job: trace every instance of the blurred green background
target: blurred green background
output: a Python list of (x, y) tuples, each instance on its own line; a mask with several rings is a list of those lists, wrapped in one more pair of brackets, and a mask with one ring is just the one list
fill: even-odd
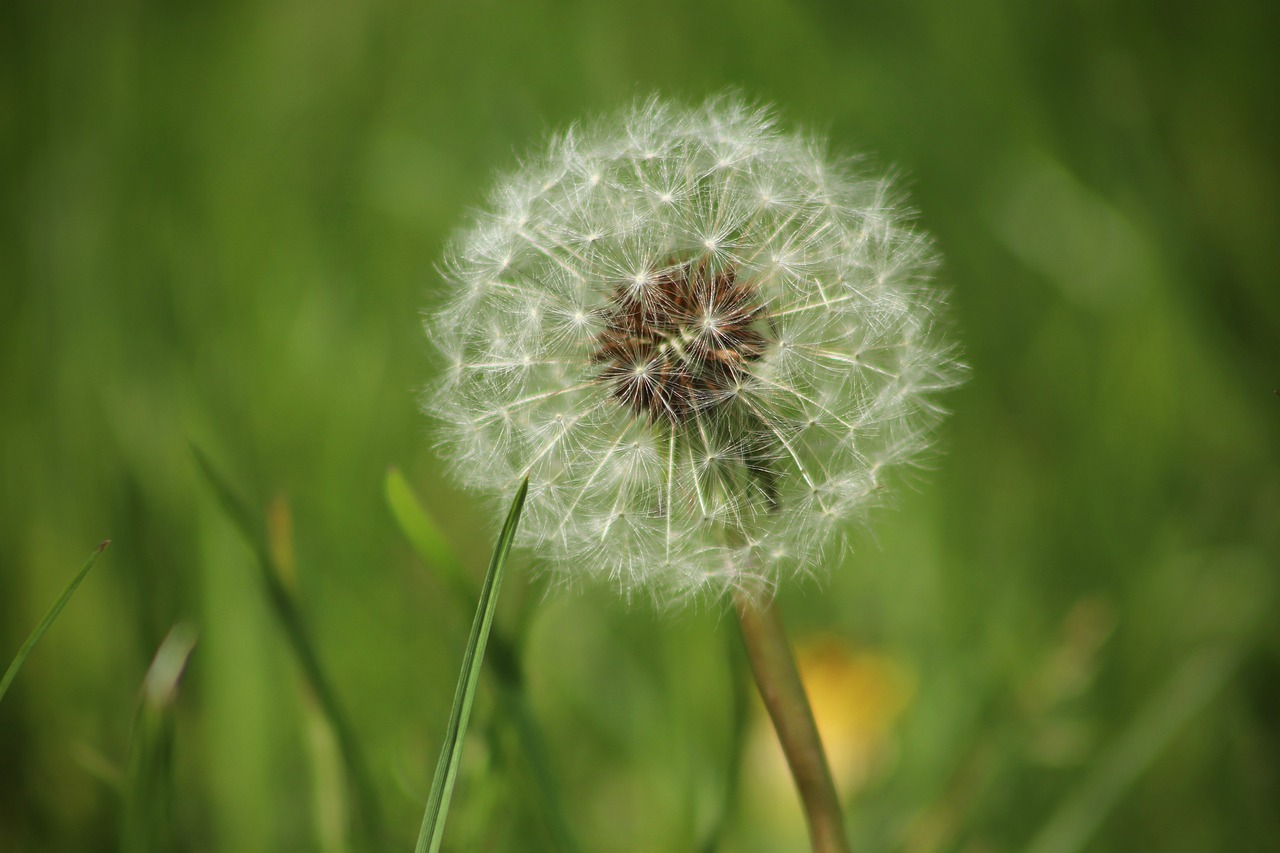
[[(497, 521), (445, 482), (415, 397), (431, 369), (418, 315), (440, 293), (435, 267), (448, 236), (482, 200), (490, 179), (557, 128), (655, 91), (691, 100), (732, 86), (777, 105), (785, 126), (815, 128), (878, 168), (895, 166), (943, 252), (955, 326), (971, 368), (933, 466), (862, 532), (828, 581), (786, 588), (781, 604), (804, 652), (860, 849), (913, 851), (1274, 850), (1280, 825), (1280, 642), (1276, 616), (1280, 537), (1280, 100), (1276, 10), (1267, 3), (892, 0), (791, 4), (779, 0), (521, 3), (84, 2), (14, 0), (0, 11), (0, 659), (2, 666), (101, 538), (114, 542), (0, 704), (0, 851), (115, 850), (130, 795), (126, 769), (142, 677), (167, 630), (181, 620), (200, 633), (172, 710), (172, 845), (179, 850), (338, 850), (331, 745), (258, 584), (252, 553), (198, 472), (187, 443), (194, 440), (266, 511), (326, 667), (356, 727), (398, 849), (411, 849), (448, 712), (470, 617), (399, 533), (382, 494), (387, 466), (399, 466), (478, 577)], [(617, 602), (607, 589), (544, 596), (527, 553), (512, 564), (501, 623), (524, 622), (523, 665), (567, 821), (585, 851), (695, 851), (715, 835), (733, 765), (743, 773), (719, 850), (803, 850), (797, 809), (753, 706), (741, 758), (734, 758), (735, 625), (718, 609), (666, 614)], [(488, 690), (482, 690), (446, 844), (457, 850), (553, 850), (536, 776)]]

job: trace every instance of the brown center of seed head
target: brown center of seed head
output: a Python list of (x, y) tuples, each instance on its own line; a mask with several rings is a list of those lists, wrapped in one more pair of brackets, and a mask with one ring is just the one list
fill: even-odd
[(748, 365), (762, 357), (766, 349), (766, 312), (752, 283), (738, 278), (733, 267), (714, 270), (706, 257), (667, 266), (636, 290), (620, 286), (605, 313), (605, 327), (597, 336), (593, 360), (605, 366), (598, 379), (611, 386), (611, 395), (637, 415), (645, 415), (651, 422), (680, 423), (730, 401), (749, 374)]

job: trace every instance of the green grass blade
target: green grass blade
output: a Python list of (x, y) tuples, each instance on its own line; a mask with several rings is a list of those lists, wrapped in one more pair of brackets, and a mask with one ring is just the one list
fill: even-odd
[(500, 691), (503, 700), (502, 709), (508, 713), (523, 748), (532, 773), (535, 792), (542, 803), (548, 828), (555, 847), (563, 853), (577, 853), (581, 850), (571, 830), (564, 811), (556, 782), (551, 771), (551, 762), (542, 733), (525, 692), (519, 682), (505, 687)]
[(65, 589), (23, 644), (7, 669), (0, 683), (0, 701), (2, 701), (17, 674), (36, 645), (59, 615), (74, 593), (93, 567), (103, 552), (110, 545), (110, 540), (104, 540), (95, 550), (81, 569)]
[[(490, 671), (503, 712), (510, 718), (534, 777), (534, 788), (542, 803), (549, 830), (558, 849), (566, 853), (577, 853), (580, 849), (572, 835), (559, 796), (542, 732), (525, 693), (521, 660), (510, 637), (495, 627), (489, 635)], [(469, 609), (478, 596), (478, 590), (462, 568), (462, 563), (440, 528), (429, 514), (400, 471), (392, 466), (387, 473), (386, 486), (388, 505), (401, 531), (423, 561), (439, 569), (448, 585), (463, 606)]]
[(127, 797), (124, 811), (122, 849), (137, 853), (174, 849), (171, 804), (171, 786), (174, 731), (173, 708), (180, 680), (197, 640), (197, 631), (189, 624), (179, 623), (172, 628), (159, 647), (144, 679), (141, 700), (135, 721), (130, 752)]
[(461, 758), (463, 739), (470, 715), (482, 661), (496, 610), (497, 594), (528, 490), (527, 478), (518, 489), (501, 532), (485, 578), (464, 657), (450, 718), (416, 848), (416, 853), (437, 853), (442, 841), (446, 817)]
[(443, 576), (457, 593), (465, 590), (467, 603), (475, 599), (473, 584), (466, 575), (456, 553), (434, 520), (420, 502), (400, 470), (392, 466), (388, 471), (385, 483), (386, 496), (389, 508), (402, 532), (420, 558)]
[(302, 672), (303, 677), (335, 735), (353, 796), (353, 812), (366, 849), (381, 849), (386, 838), (374, 785), (354, 731), (326, 675), (298, 608), (282, 580), (262, 524), (202, 451), (192, 443), (192, 451), (203, 474), (214, 490), (225, 512), (254, 551), (260, 570), (259, 574), (268, 600)]
[(1239, 648), (1226, 647), (1206, 649), (1191, 657), (1182, 664), (1162, 690), (1154, 695), (1113, 746), (1086, 775), (1079, 788), (1068, 797), (1027, 849), (1032, 853), (1074, 853), (1084, 849), (1107, 815), (1178, 732), (1218, 694), (1238, 668), (1242, 655)]

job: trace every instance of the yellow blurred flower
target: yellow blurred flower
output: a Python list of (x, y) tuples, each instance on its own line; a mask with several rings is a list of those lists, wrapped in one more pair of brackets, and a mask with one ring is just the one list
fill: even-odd
[[(915, 691), (915, 676), (908, 666), (880, 651), (855, 647), (834, 635), (822, 635), (797, 645), (797, 660), (839, 793), (846, 802), (889, 766), (894, 754), (892, 728), (910, 704)], [(806, 831), (791, 775), (773, 729), (763, 709), (757, 709), (746, 757), (748, 763), (746, 801), (781, 849), (790, 849), (786, 842), (793, 840), (797, 850), (803, 848)]]

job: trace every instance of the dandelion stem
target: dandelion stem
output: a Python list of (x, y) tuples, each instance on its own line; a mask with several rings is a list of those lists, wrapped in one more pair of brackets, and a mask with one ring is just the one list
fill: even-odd
[(758, 689), (771, 718), (794, 779), (805, 812), (814, 853), (850, 853), (840, 803), (807, 696), (778, 610), (772, 599), (753, 598), (750, 593), (739, 591), (735, 597), (735, 605), (747, 654)]

